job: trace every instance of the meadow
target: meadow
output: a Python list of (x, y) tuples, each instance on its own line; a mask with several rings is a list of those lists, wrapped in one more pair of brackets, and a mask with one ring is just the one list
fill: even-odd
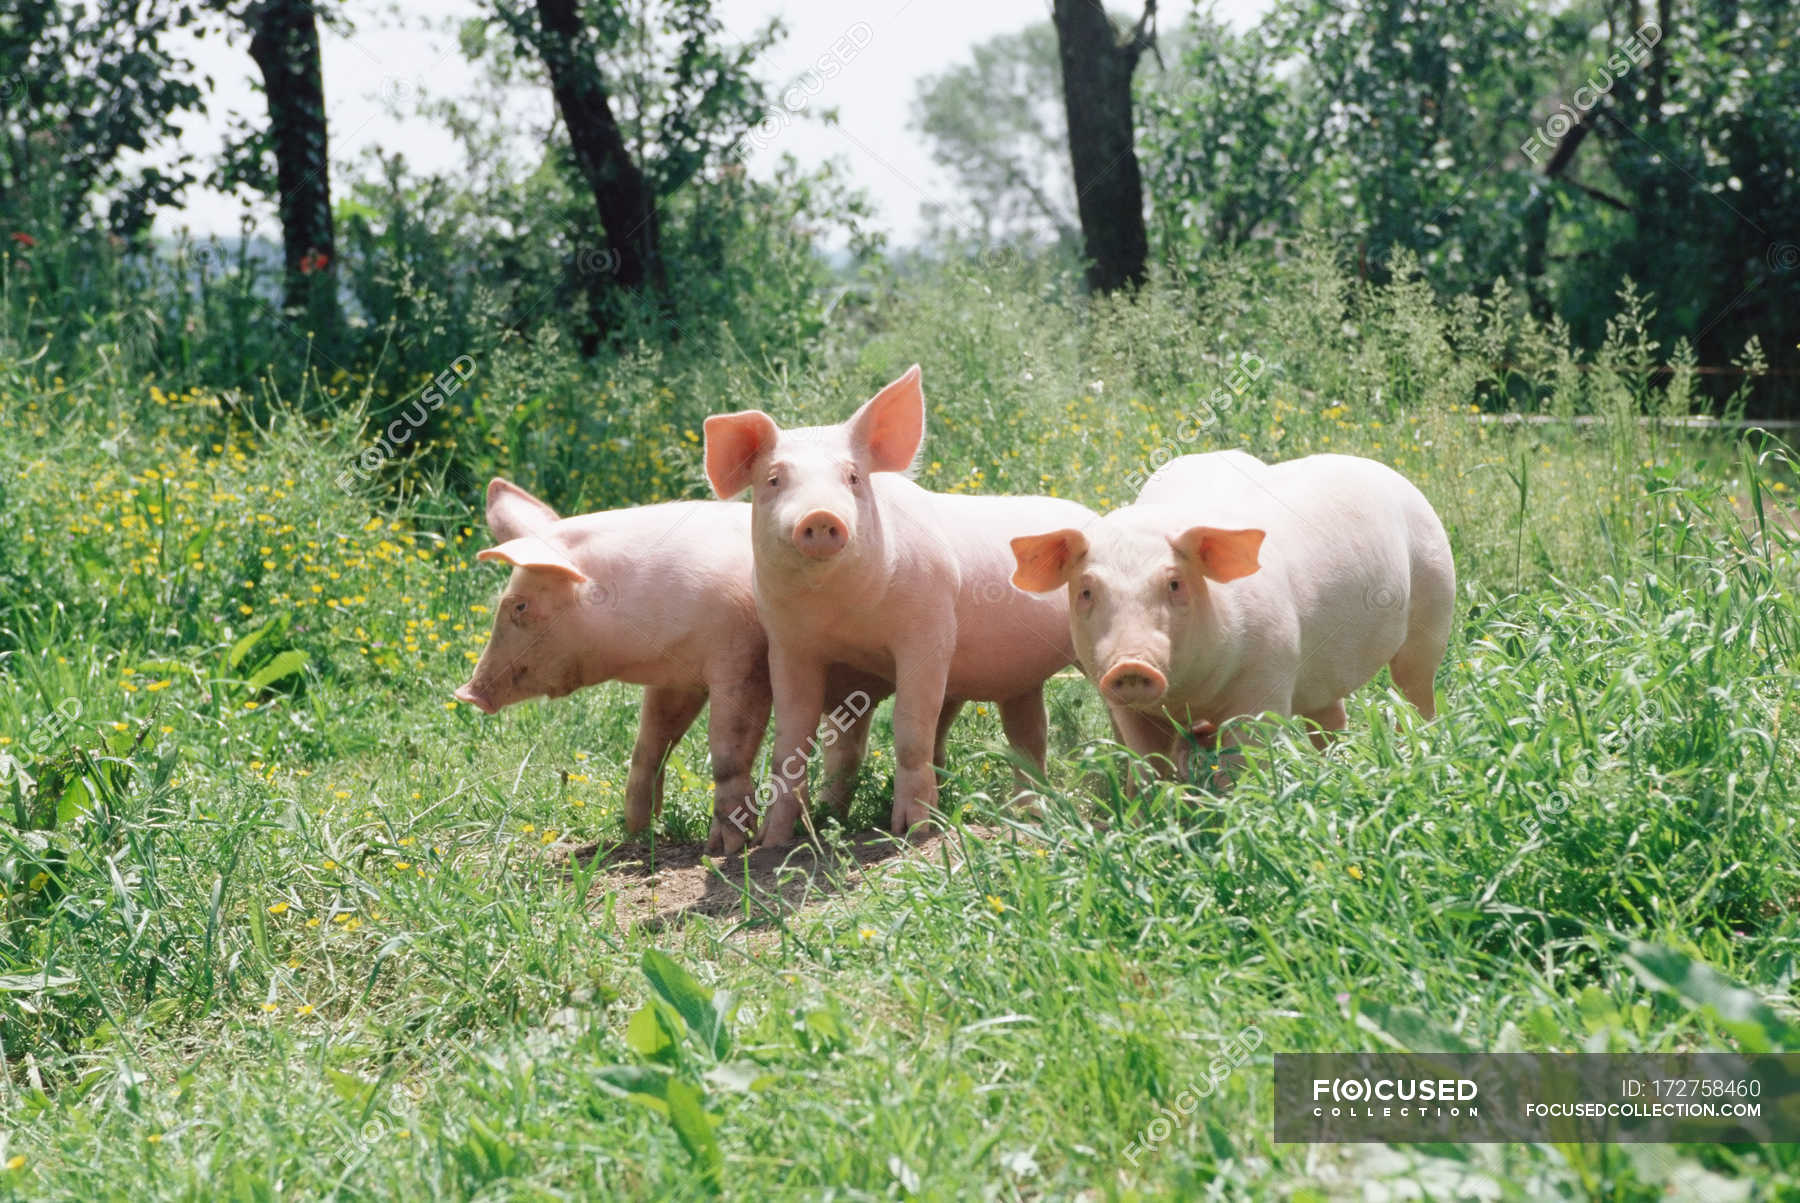
[[(1602, 352), (1583, 358), (1504, 295), (1444, 303), (1404, 270), (1376, 289), (1305, 251), (1274, 265), (1218, 261), (1196, 285), (1159, 282), (1132, 299), (1086, 300), (1045, 265), (991, 258), (889, 283), (843, 306), (815, 344), (781, 358), (702, 332), (592, 371), (557, 349), (496, 341), (414, 455), (354, 472), (383, 418), (418, 395), (322, 365), (300, 395), (222, 395), (186, 365), (109, 341), (39, 359), (14, 329), (0, 335), (0, 748), (24, 769), (0, 784), (0, 1196), (24, 1198), (1208, 1198), (1759, 1199), (1800, 1197), (1795, 1146), (1291, 1146), (1271, 1140), (1271, 1052), (1376, 1049), (1600, 1051), (1800, 1047), (1793, 991), (1797, 920), (1794, 457), (1772, 434), (1672, 425), (1698, 407), (1691, 370), (1668, 377), (1629, 289)], [(1350, 735), (1321, 756), (1298, 725), (1271, 721), (1229, 793), (1176, 783), (1129, 801), (1098, 696), (1073, 672), (1051, 683), (1051, 784), (1039, 814), (1012, 809), (998, 716), (973, 706), (954, 729), (943, 838), (850, 871), (827, 856), (785, 901), (750, 888), (741, 862), (706, 868), (722, 906), (659, 899), (658, 856), (692, 867), (711, 809), (703, 727), (672, 758), (666, 811), (628, 874), (614, 856), (636, 691), (614, 684), (484, 717), (449, 698), (484, 644), (501, 572), (480, 564), (479, 485), (499, 473), (571, 511), (704, 493), (698, 430), (706, 413), (757, 405), (785, 422), (837, 419), (913, 360), (922, 363), (930, 426), (919, 480), (932, 489), (1058, 493), (1106, 509), (1169, 455), (1237, 446), (1274, 460), (1330, 449), (1377, 457), (1417, 482), (1450, 530), (1462, 591), (1435, 723), (1425, 724), (1379, 680), (1352, 699)], [(850, 827), (878, 826), (892, 785), (882, 718)], [(1193, 1115), (1167, 1122), (1182, 1091), (1204, 1095)]]

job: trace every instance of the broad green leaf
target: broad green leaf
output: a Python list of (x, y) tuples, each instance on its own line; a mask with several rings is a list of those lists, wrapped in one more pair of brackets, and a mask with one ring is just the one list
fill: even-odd
[(633, 1051), (649, 1059), (662, 1060), (671, 1058), (675, 1045), (683, 1035), (681, 1018), (658, 999), (650, 999), (633, 1014), (628, 1023), (626, 1042)]
[[(596, 1076), (599, 1081), (608, 1091), (622, 1096), (628, 1101), (647, 1108), (666, 1117), (669, 1113), (667, 1090), (671, 1077), (669, 1071), (651, 1067), (616, 1065), (603, 1068)], [(597, 1115), (603, 1114), (590, 1103), (590, 1107)]]
[(1693, 1006), (1710, 1010), (1722, 1027), (1742, 1041), (1747, 1052), (1758, 1053), (1795, 1048), (1800, 1042), (1789, 1023), (1751, 990), (1717, 972), (1712, 967), (1667, 947), (1633, 940), (1624, 959), (1647, 987), (1675, 994)]
[(1377, 1003), (1362, 1003), (1355, 1018), (1359, 1027), (1385, 1039), (1399, 1050), (1417, 1052), (1478, 1052), (1455, 1034), (1442, 1027), (1434, 1020), (1414, 1010)]
[(308, 655), (303, 651), (291, 649), (273, 657), (249, 677), (248, 684), (252, 690), (259, 690), (277, 681), (303, 670), (308, 662)]
[(236, 669), (245, 657), (270, 630), (273, 620), (258, 625), (235, 642), (229, 651), (227, 657), (227, 669)]
[(376, 1085), (348, 1072), (327, 1068), (325, 1072), (328, 1081), (338, 1096), (359, 1109), (365, 1106), (376, 1089)]
[(705, 1173), (708, 1184), (716, 1189), (723, 1159), (713, 1128), (713, 1119), (705, 1112), (703, 1096), (698, 1088), (684, 1079), (671, 1077), (668, 1082), (666, 1094), (670, 1121), (681, 1143), (695, 1163)]
[(76, 983), (78, 979), (71, 976), (40, 974), (10, 974), (0, 976), (0, 993), (29, 993), (62, 988)]
[(93, 805), (92, 794), (84, 778), (77, 776), (70, 780), (64, 789), (57, 805), (57, 819), (59, 825), (68, 824), (90, 812)]
[(650, 949), (643, 955), (642, 968), (652, 987), (677, 1011), (715, 1057), (728, 1055), (729, 1032), (714, 992), (703, 986), (684, 968), (660, 950)]

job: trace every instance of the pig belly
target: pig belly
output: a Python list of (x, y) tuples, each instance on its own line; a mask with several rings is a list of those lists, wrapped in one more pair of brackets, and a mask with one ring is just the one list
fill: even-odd
[(1074, 660), (1064, 593), (1056, 593), (1050, 600), (1061, 604), (1044, 604), (1045, 598), (1016, 591), (1019, 599), (981, 605), (958, 617), (957, 643), (947, 687), (948, 695), (967, 700), (1004, 701), (1027, 692)]

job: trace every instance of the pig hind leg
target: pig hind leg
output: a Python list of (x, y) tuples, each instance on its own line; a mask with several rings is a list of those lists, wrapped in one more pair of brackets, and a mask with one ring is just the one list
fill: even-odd
[(1344, 699), (1338, 698), (1327, 706), (1299, 715), (1303, 718), (1317, 724), (1319, 729), (1308, 732), (1316, 749), (1323, 751), (1329, 747), (1335, 734), (1347, 728), (1347, 717)]
[(1453, 570), (1448, 565), (1449, 552), (1446, 546), (1440, 556), (1428, 557), (1425, 565), (1415, 556), (1406, 639), (1389, 663), (1390, 672), (1395, 688), (1414, 705), (1427, 720), (1436, 718), (1434, 678), (1448, 645), (1455, 591)]
[(933, 755), (933, 764), (936, 769), (943, 770), (947, 764), (947, 742), (950, 729), (964, 705), (963, 700), (946, 698), (939, 714), (934, 734)]
[(636, 833), (648, 827), (655, 813), (660, 813), (664, 789), (664, 768), (669, 754), (707, 703), (707, 691), (659, 687), (647, 687), (641, 702), (638, 736), (632, 753), (625, 794), (625, 823), (628, 833)]
[[(1010, 745), (1041, 781), (1045, 777), (1048, 739), (1048, 723), (1041, 684), (1032, 690), (1000, 703), (999, 708), (1003, 729)], [(1033, 783), (1030, 776), (1020, 768), (1015, 767), (1015, 786), (1018, 794), (1029, 794)]]
[(746, 841), (756, 822), (753, 777), (755, 761), (769, 718), (771, 699), (766, 679), (753, 673), (745, 683), (714, 691), (709, 722), (709, 742), (714, 782), (714, 816), (706, 847), (709, 853), (717, 855), (736, 851)]

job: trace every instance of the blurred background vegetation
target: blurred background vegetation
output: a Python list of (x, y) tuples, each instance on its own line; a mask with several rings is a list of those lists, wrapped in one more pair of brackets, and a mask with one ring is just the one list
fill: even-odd
[[(364, 411), (374, 431), (420, 402), (423, 387), (467, 355), (480, 383), (447, 399), (394, 457), (429, 456), (458, 492), (473, 496), (489, 448), (530, 426), (574, 425), (596, 446), (756, 396), (633, 394), (618, 383), (737, 362), (761, 390), (894, 327), (898, 307), (969, 269), (1032, 264), (1066, 304), (1084, 306), (1095, 292), (1156, 286), (1189, 296), (1222, 274), (1276, 272), (1321, 247), (1342, 280), (1345, 349), (1354, 355), (1366, 292), (1405, 279), (1539, 340), (1453, 348), (1482, 358), (1486, 376), (1465, 400), (1491, 410), (1538, 408), (1550, 355), (1577, 376), (1603, 355), (1628, 281), (1645, 335), (1642, 406), (1775, 417), (1796, 414), (1800, 299), (1800, 77), (1793, 7), (1782, 0), (1440, 4), (1278, 0), (1256, 27), (1236, 32), (1203, 11), (1123, 13), (1095, 24), (1079, 5), (1053, 4), (1052, 21), (975, 46), (968, 62), (918, 85), (913, 124), (963, 198), (931, 207), (924, 245), (891, 249), (841, 170), (785, 163), (765, 179), (745, 172), (744, 155), (811, 113), (758, 71), (779, 27), (741, 44), (727, 38), (711, 0), (493, 0), (456, 40), (481, 99), (419, 101), (467, 152), (462, 170), (420, 174), (397, 152), (342, 165), (329, 156), (331, 98), (320, 88), (318, 29), (350, 18), (305, 0), (147, 0), (105, 7), (17, 0), (0, 22), (0, 372), (70, 391), (87, 379), (205, 392), (227, 417), (260, 414), (281, 397), (307, 410)], [(268, 113), (243, 123), (217, 161), (200, 161), (181, 144), (180, 119), (209, 104), (209, 83), (172, 46), (196, 31), (244, 48), (260, 70)], [(151, 220), (201, 183), (268, 197), (280, 216), (284, 242), (155, 237)], [(523, 152), (502, 117), (506, 96), (552, 93), (557, 122)], [(631, 469), (606, 488), (542, 481), (563, 504), (625, 502), (644, 474)], [(1124, 141), (1079, 188), (1082, 158), (1119, 145)], [(652, 449), (620, 442), (628, 460)]]

